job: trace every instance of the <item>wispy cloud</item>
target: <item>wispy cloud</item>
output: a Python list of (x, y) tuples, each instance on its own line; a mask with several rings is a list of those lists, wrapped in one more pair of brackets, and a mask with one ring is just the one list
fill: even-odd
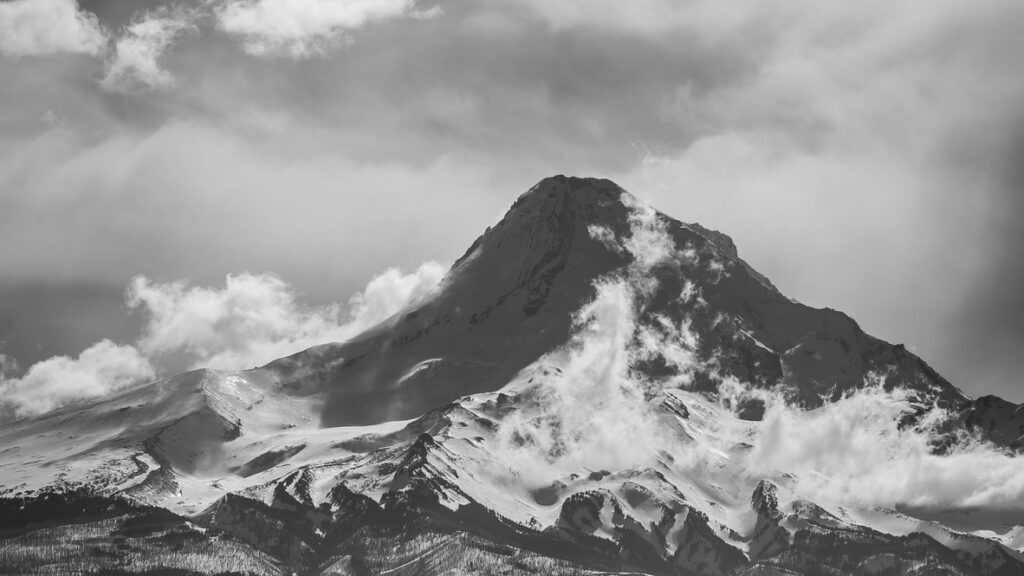
[(181, 9), (173, 11), (168, 9), (158, 9), (142, 15), (125, 28), (115, 42), (111, 59), (108, 63), (106, 73), (101, 84), (109, 90), (127, 92), (139, 90), (168, 88), (174, 85), (175, 80), (172, 74), (163, 68), (160, 61), (163, 55), (178, 38), (189, 31), (197, 31), (192, 22), (196, 15)]
[(415, 0), (360, 0), (341, 2), (329, 0), (229, 0), (216, 10), (219, 27), (226, 32), (241, 38), (247, 52), (256, 55), (284, 55), (300, 58), (323, 54), (345, 43), (348, 33), (374, 22), (409, 14), (413, 11)]
[(75, 0), (13, 0), (0, 3), (0, 53), (10, 56), (35, 56), (56, 53), (79, 53), (95, 55), (103, 51), (107, 41), (105, 33), (94, 15), (79, 8)]

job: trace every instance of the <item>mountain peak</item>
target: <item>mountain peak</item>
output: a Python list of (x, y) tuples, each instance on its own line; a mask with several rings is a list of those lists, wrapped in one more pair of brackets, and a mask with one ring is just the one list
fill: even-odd
[[(617, 205), (623, 208), (615, 212), (626, 213), (621, 196), (627, 192), (611, 180), (586, 177), (569, 177), (562, 175), (546, 177), (517, 198), (503, 220), (515, 220), (525, 217), (545, 216), (586, 218), (591, 220), (599, 216), (599, 208)], [(569, 205), (578, 209), (568, 210)], [(611, 216), (605, 212), (604, 217)]]
[(627, 233), (629, 210), (622, 198), (627, 192), (610, 180), (557, 175), (543, 179), (517, 198), (505, 215), (495, 226), (488, 228), (453, 266), (453, 271), (459, 270), (475, 256), (486, 253), (492, 264), (498, 264), (509, 281), (520, 284), (557, 262), (563, 262), (571, 253), (586, 246), (603, 251), (599, 243), (589, 238), (588, 226), (599, 224), (619, 233)]
[[(859, 388), (869, 373), (889, 373), (891, 382), (925, 391), (938, 390), (953, 399), (952, 387), (915, 357), (864, 334), (851, 318), (832, 310), (816, 310), (785, 298), (769, 281), (740, 259), (730, 237), (694, 224), (685, 224), (648, 208), (610, 180), (559, 175), (543, 179), (518, 198), (500, 222), (484, 231), (454, 265), (433, 296), (346, 343), (317, 348), (269, 364), (270, 377), (292, 393), (325, 394), (322, 426), (366, 425), (412, 417), (464, 395), (499, 390), (520, 371), (571, 340), (578, 311), (596, 296), (596, 286), (612, 277), (628, 283), (646, 282), (642, 300), (634, 303), (640, 322), (686, 323), (699, 337), (692, 352), (700, 368), (692, 376), (695, 389), (714, 393), (721, 378), (732, 378), (766, 388), (781, 386), (797, 404), (818, 406), (825, 396)], [(665, 254), (638, 278), (632, 267), (644, 249)], [(668, 358), (654, 357), (640, 368), (665, 377), (673, 374)]]
[(584, 193), (594, 191), (613, 191), (622, 192), (622, 188), (610, 180), (601, 178), (568, 176), (560, 174), (542, 179), (520, 197), (527, 197), (535, 194), (554, 193)]
[[(969, 431), (1010, 450), (1021, 450), (1022, 408), (990, 396), (970, 402), (905, 348), (873, 339), (839, 311), (810, 308), (786, 298), (740, 259), (729, 236), (655, 212), (608, 180), (557, 176), (544, 179), (519, 198), (499, 224), (487, 229), (430, 295), (348, 342), (320, 346), (244, 373), (199, 370), (127, 390), (91, 404), (0, 427), (0, 525), (15, 536), (0, 538), (0, 550), (20, 564), (0, 563), (0, 573), (15, 572), (34, 562), (47, 571), (46, 555), (99, 562), (127, 545), (146, 564), (165, 558), (196, 558), (212, 572), (236, 572), (258, 559), (269, 567), (246, 572), (260, 575), (382, 573), (641, 573), (661, 576), (754, 574), (784, 564), (786, 574), (820, 574), (838, 566), (875, 566), (885, 573), (908, 573), (924, 559), (958, 574), (1023, 574), (1024, 567), (996, 541), (949, 533), (941, 524), (899, 513), (879, 522), (901, 534), (927, 527), (952, 548), (921, 535), (905, 540), (850, 522), (850, 518), (881, 518), (879, 507), (864, 516), (819, 506), (800, 491), (802, 479), (814, 472), (811, 496), (819, 493), (816, 467), (769, 456), (801, 431), (823, 436), (813, 419), (785, 421), (791, 407), (765, 404), (763, 390), (780, 391), (788, 402), (811, 408), (856, 390), (877, 375), (913, 395), (914, 406), (937, 405), (959, 419), (950, 423), (950, 437)], [(899, 430), (907, 430), (930, 412), (907, 415), (901, 408)], [(810, 538), (794, 537), (794, 530), (810, 526)], [(820, 452), (798, 443), (793, 453)], [(100, 514), (85, 523), (86, 506)]]

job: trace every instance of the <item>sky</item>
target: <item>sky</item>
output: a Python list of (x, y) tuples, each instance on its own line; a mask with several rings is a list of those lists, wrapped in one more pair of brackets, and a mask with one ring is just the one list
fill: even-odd
[(812, 306), (842, 309), (871, 334), (906, 345), (970, 395), (996, 394), (1024, 403), (1024, 223), (1024, 80), (1018, 61), (1024, 50), (1024, 5), (1016, 0), (827, 1), (549, 0), (0, 0), (0, 385), (29, 411), (46, 409), (68, 392), (56, 380), (101, 392), (129, 381), (200, 365), (248, 367), (323, 340), (344, 338), (421, 293), (526, 189), (548, 175), (608, 177), (672, 217), (722, 230), (734, 238), (742, 256), (788, 295)]

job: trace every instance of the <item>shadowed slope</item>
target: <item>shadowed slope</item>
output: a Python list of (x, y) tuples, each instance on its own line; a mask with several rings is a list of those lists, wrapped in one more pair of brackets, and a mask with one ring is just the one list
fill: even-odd
[(325, 426), (364, 424), (416, 416), (462, 395), (501, 388), (518, 371), (568, 339), (573, 312), (594, 295), (592, 281), (622, 265), (625, 260), (588, 235), (588, 223), (606, 222), (624, 231), (628, 212), (619, 200), (622, 191), (610, 181), (558, 177), (545, 180), (518, 199), (503, 220), (483, 234), (451, 268), (437, 294), (346, 344), (317, 347), (273, 363), (266, 368), (280, 375), (283, 388), (301, 393), (327, 392), (322, 420)]

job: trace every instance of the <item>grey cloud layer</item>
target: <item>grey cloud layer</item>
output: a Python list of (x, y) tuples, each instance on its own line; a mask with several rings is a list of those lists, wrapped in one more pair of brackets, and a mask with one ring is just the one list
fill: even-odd
[[(8, 286), (102, 284), (116, 293), (134, 274), (212, 282), (229, 272), (271, 270), (294, 282), (314, 303), (343, 299), (383, 265), (411, 267), (428, 258), (452, 259), (526, 187), (552, 172), (610, 176), (674, 216), (717, 226), (736, 237), (742, 254), (789, 293), (811, 304), (842, 308), (879, 336), (905, 342), (971, 392), (997, 391), (1019, 400), (1020, 301), (1024, 272), (1019, 256), (1024, 118), (1024, 87), (1015, 62), (1024, 42), (1016, 27), (1024, 8), (1012, 1), (865, 3), (776, 2), (728, 6), (718, 2), (654, 0), (629, 2), (447, 0), (436, 5), (392, 0), (352, 3), (354, 12), (319, 13), (322, 1), (144, 4), (135, 14), (116, 1), (88, 0), (77, 11), (86, 21), (93, 12), (108, 39), (103, 52), (0, 58), (0, 131), (0, 281)], [(290, 11), (280, 28), (267, 24), (278, 10)]]

